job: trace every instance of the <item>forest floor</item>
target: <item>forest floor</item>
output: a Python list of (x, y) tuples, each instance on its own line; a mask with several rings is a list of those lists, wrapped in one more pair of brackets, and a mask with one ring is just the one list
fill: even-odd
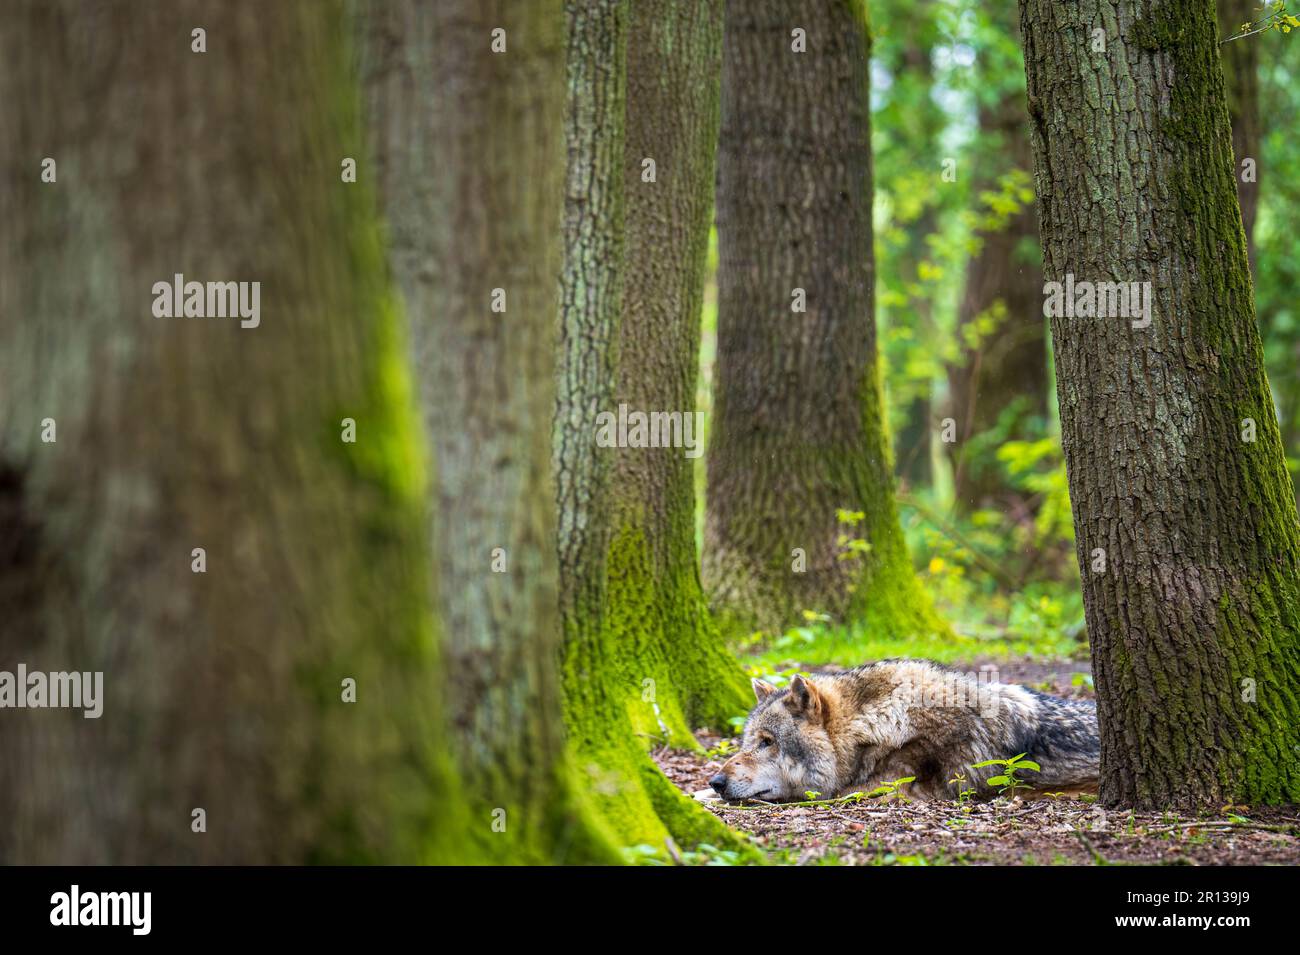
[[(1300, 806), (1276, 808), (1233, 806), (1192, 818), (1168, 813), (1102, 809), (1092, 797), (1035, 798), (959, 803), (890, 798), (811, 805), (703, 803), (733, 828), (751, 835), (775, 863), (804, 865), (1171, 864), (1214, 865), (1247, 864), (1300, 864)], [(995, 667), (1000, 681), (1019, 683), (1069, 698), (1092, 696), (1088, 661), (1044, 662), (1001, 660), (968, 662), (963, 668)], [(702, 732), (699, 738), (707, 753), (662, 749), (654, 755), (664, 773), (688, 795), (708, 789), (707, 781), (727, 757), (718, 751), (722, 738)], [(713, 860), (726, 862), (726, 853)]]

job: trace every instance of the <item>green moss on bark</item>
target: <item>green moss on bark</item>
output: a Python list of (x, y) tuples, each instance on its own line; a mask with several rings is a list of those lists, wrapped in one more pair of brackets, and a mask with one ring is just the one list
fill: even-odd
[[(1116, 0), (1116, 17), (1129, 28), (1109, 32), (1105, 57), (1056, 40), (1091, 28), (1090, 16), (1076, 5), (1022, 0), (1047, 278), (1118, 279), (1150, 283), (1152, 321), (1053, 319), (1063, 440), (1076, 526), (1102, 738), (1101, 798), (1111, 805), (1191, 807), (1295, 800), (1300, 767), (1295, 728), (1300, 725), (1300, 532), (1256, 327), (1213, 4)], [(1094, 546), (1106, 550), (1107, 571), (1090, 574), (1085, 557)], [(1254, 440), (1242, 436), (1241, 421), (1254, 419)]]
[[(722, 646), (707, 616), (695, 569), (691, 472), (679, 449), (605, 449), (595, 446), (596, 415), (625, 403), (638, 411), (690, 409), (712, 182), (712, 137), (716, 135), (716, 68), (711, 62), (721, 24), (717, 0), (696, 4), (576, 0), (568, 5), (568, 169), (558, 406), (554, 458), (560, 514), (561, 605), (564, 612), (564, 698), (577, 785), (622, 846), (649, 845), (666, 858), (668, 838), (686, 847), (702, 841), (745, 849), (744, 841), (664, 778), (646, 752), (652, 744), (698, 749), (691, 729), (703, 724), (719, 726), (748, 705), (744, 676)], [(641, 157), (658, 158), (658, 183), (639, 181)], [(624, 308), (624, 281), (633, 289)]]

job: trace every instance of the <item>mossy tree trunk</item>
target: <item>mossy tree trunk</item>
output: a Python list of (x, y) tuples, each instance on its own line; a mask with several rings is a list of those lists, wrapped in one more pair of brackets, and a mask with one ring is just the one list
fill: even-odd
[[(873, 308), (872, 198), (869, 93), (869, 36), (863, 4), (846, 0), (760, 0), (729, 5), (723, 70), (724, 100), (719, 166), (719, 318), (714, 421), (710, 436), (704, 576), (714, 607), (728, 629), (780, 631), (806, 609), (863, 621), (877, 633), (902, 636), (941, 628), (918, 586), (905, 547), (893, 497), (893, 466), (881, 397)], [(837, 508), (866, 515), (847, 535), (868, 541), (871, 551), (862, 557), (843, 561)], [(807, 52), (792, 51), (795, 29), (806, 31)]]
[[(1047, 280), (1151, 282), (1153, 304), (1151, 326), (1137, 329), (1129, 318), (1052, 318), (1058, 393), (1101, 726), (1101, 798), (1108, 804), (1148, 807), (1291, 801), (1300, 799), (1300, 530), (1263, 363), (1233, 172), (1233, 155), (1213, 5), (1209, 1), (1148, 3), (1120, 0), (1098, 4), (1022, 0), (1021, 12)], [(1105, 30), (1105, 53), (1092, 53), (1092, 30)]]
[[(404, 366), (400, 315), (390, 295), (371, 198), (339, 175), (361, 129), (340, 6), (330, 3), (174, 3), (146, 11), (126, 1), (100, 5), (92, 21), (81, 3), (39, 1), (7, 5), (0, 40), (0, 217), (0, 657), (7, 670), (103, 671), (103, 716), (85, 720), (80, 710), (4, 710), (0, 740), (0, 861), (62, 864), (405, 862), (463, 860), (464, 822), (445, 757), (424, 522), (419, 428)], [(260, 325), (241, 329), (238, 318), (154, 318), (152, 285), (178, 273), (188, 281), (260, 281)], [(205, 27), (207, 53), (191, 52), (191, 29)], [(41, 182), (42, 158), (55, 159), (56, 182)], [(344, 417), (355, 419), (356, 443), (342, 441)], [(355, 680), (356, 702), (344, 702), (344, 679)], [(207, 831), (192, 831), (202, 808)]]
[(523, 3), (446, 0), (433, 5), (405, 0), (372, 4), (366, 12), (366, 79), (374, 120), (373, 133), (396, 268), (409, 307), (425, 423), (439, 462), (434, 499), (441, 608), (447, 641), (448, 689), (460, 756), (488, 852), (513, 862), (575, 862), (614, 859), (613, 839), (586, 801), (587, 782), (572, 774), (564, 737), (559, 661), (561, 640), (554, 482), (550, 473), (564, 180), (565, 22), (561, 0)]
[[(626, 843), (664, 849), (666, 837), (685, 843), (735, 843), (721, 822), (686, 798), (659, 771), (646, 752), (647, 738), (694, 746), (691, 727), (744, 712), (739, 667), (726, 655), (703, 610), (690, 527), (694, 521), (689, 468), (678, 465), (682, 449), (613, 449), (596, 443), (600, 414), (615, 411), (620, 400), (642, 410), (690, 410), (702, 280), (699, 252), (709, 210), (711, 151), (716, 125), (718, 8), (710, 3), (696, 10), (640, 0), (570, 0), (568, 4), (568, 152), (560, 349), (554, 461), (560, 519), (561, 603), (565, 626), (565, 694), (573, 749), (602, 813)], [(641, 158), (656, 159), (656, 183), (641, 182)], [(632, 360), (620, 370), (620, 352)]]
[[(675, 0), (633, 0), (630, 7), (624, 152), (625, 271), (615, 403), (639, 412), (694, 414), (708, 237), (712, 211), (719, 116), (723, 21), (722, 0), (682, 3)], [(621, 677), (640, 702), (630, 709), (640, 732), (692, 744), (692, 728), (721, 725), (752, 706), (752, 694), (739, 666), (726, 650), (711, 619), (701, 587), (694, 533), (693, 461), (684, 447), (638, 448), (615, 449), (611, 489), (613, 526), (608, 559), (609, 603), (606, 630), (611, 642), (626, 649)]]
[[(956, 425), (956, 442), (946, 445), (952, 456), (956, 507), (966, 514), (982, 506), (1008, 508), (1020, 497), (1009, 484), (996, 452), (1001, 442), (1034, 437), (1033, 421), (1046, 417), (1049, 382), (1037, 216), (1031, 201), (1000, 223), (978, 233), (979, 249), (969, 262), (958, 312), (959, 336), (972, 332), (979, 344), (964, 347), (960, 362), (948, 370), (950, 413)], [(1024, 87), (1017, 84), (979, 110), (979, 158), (972, 195), (999, 190), (999, 180), (1016, 170), (1032, 175), (1033, 159), (1025, 117)], [(994, 4), (989, 13), (996, 24), (1018, 39), (1018, 17), (1014, 5)], [(996, 317), (987, 333), (976, 332), (981, 320)], [(993, 67), (986, 67), (985, 84), (998, 83)]]
[(621, 649), (606, 645), (607, 561), (612, 534), (611, 507), (612, 449), (596, 444), (599, 415), (615, 406), (618, 330), (622, 319), (624, 218), (623, 178), (628, 0), (565, 0), (568, 87), (565, 126), (568, 157), (566, 176), (556, 414), (553, 439), (553, 464), (557, 496), (561, 611), (564, 628), (565, 698), (569, 724), (576, 729), (588, 722), (608, 724), (616, 747), (620, 737), (634, 735), (620, 711), (607, 723), (620, 693), (603, 677)]

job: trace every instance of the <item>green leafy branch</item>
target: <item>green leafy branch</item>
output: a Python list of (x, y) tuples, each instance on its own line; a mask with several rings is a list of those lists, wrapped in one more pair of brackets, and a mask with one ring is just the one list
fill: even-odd
[(1221, 41), (1219, 45), (1236, 40), (1276, 30), (1286, 35), (1294, 29), (1300, 28), (1300, 19), (1287, 12), (1285, 2), (1281, 2), (1268, 14), (1255, 21), (1242, 24), (1237, 33)]

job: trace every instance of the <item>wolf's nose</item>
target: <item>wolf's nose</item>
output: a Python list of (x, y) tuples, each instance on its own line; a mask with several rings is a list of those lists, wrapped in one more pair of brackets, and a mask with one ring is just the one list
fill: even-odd
[(725, 790), (728, 781), (725, 775), (719, 773), (709, 779), (709, 784), (715, 792), (721, 795)]

